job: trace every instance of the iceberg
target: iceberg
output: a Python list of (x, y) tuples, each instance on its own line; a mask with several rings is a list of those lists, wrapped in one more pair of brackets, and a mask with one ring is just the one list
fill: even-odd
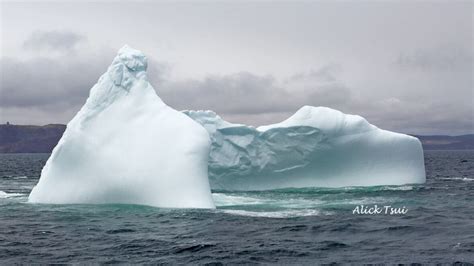
[(149, 205), (159, 207), (188, 208), (214, 208), (207, 172), (210, 143), (208, 134), (204, 128), (184, 114), (169, 107), (159, 98), (147, 78), (147, 58), (139, 51), (124, 45), (120, 50), (107, 71), (92, 88), (85, 104), (72, 120), (68, 123), (67, 128), (42, 170), (40, 179), (29, 196), (29, 202), (38, 203), (117, 203)]
[(263, 190), (288, 188), (399, 185), (425, 182), (425, 175), (423, 151), (420, 141), (414, 137), (379, 129), (360, 116), (345, 114), (339, 111), (324, 107), (304, 106), (293, 115), (283, 122), (256, 128), (240, 124), (233, 124), (225, 121), (212, 111), (183, 111), (190, 117), (202, 125), (209, 133), (212, 142), (209, 157), (209, 178), (212, 189), (235, 190)]

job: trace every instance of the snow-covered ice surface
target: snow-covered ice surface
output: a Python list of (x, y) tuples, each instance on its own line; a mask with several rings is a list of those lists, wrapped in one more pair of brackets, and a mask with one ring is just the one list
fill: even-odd
[(357, 186), (399, 185), (425, 182), (425, 174), (423, 153), (420, 141), (414, 137), (380, 129), (370, 124), (362, 116), (350, 115), (325, 107), (304, 106), (288, 119), (280, 123), (255, 128), (250, 126), (226, 122), (212, 111), (183, 111), (189, 116), (204, 126), (211, 136), (212, 145), (209, 160), (209, 180), (213, 189), (236, 190), (262, 190), (295, 187), (334, 187)]
[(97, 84), (91, 89), (89, 97), (83, 107), (68, 124), (63, 136), (53, 151), (42, 171), (40, 180), (29, 196), (29, 201), (37, 203), (118, 203), (139, 204), (163, 207), (194, 208), (213, 208), (214, 204), (211, 196), (207, 172), (208, 158), (210, 144), (207, 132), (197, 123), (182, 113), (167, 106), (157, 95), (147, 79), (147, 58), (139, 51), (126, 46), (120, 50), (105, 74), (101, 76)]

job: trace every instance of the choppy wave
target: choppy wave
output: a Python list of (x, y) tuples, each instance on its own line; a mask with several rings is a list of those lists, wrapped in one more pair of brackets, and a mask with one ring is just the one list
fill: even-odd
[(316, 194), (324, 194), (339, 193), (343, 192), (348, 193), (368, 193), (372, 192), (395, 191), (405, 191), (416, 190), (424, 186), (423, 184), (406, 184), (404, 185), (395, 185), (373, 186), (352, 186), (331, 188), (325, 187), (298, 188), (289, 188), (273, 190), (272, 191), (282, 192), (289, 193), (296, 193), (301, 194), (299, 193)]
[(414, 186), (410, 186), (406, 185), (404, 186), (390, 186), (384, 187), (384, 190), (403, 191), (405, 191), (414, 190)]
[(268, 194), (261, 194), (257, 196), (257, 193), (251, 193), (250, 195), (244, 194), (240, 194), (236, 195), (231, 193), (212, 193), (215, 204), (219, 207), (236, 206), (252, 206), (263, 205), (275, 207), (292, 208), (300, 208), (304, 207), (309, 208), (317, 206), (325, 202), (315, 199), (307, 199), (290, 195), (291, 197), (280, 194), (277, 196), (271, 192), (266, 193)]
[(20, 193), (9, 193), (2, 191), (0, 191), (0, 199), (10, 198), (15, 197), (19, 197), (24, 195)]
[(445, 180), (453, 180), (468, 181), (474, 181), (474, 178), (460, 177), (447, 177), (445, 178), (438, 178), (436, 179)]
[(21, 176), (8, 175), (4, 175), (0, 177), (3, 179), (28, 179), (28, 176), (23, 175)]
[(255, 197), (242, 196), (232, 195), (228, 195), (224, 193), (213, 193), (212, 195), (216, 206), (229, 206), (242, 205), (257, 204), (261, 204), (269, 202), (267, 200)]
[[(0, 160), (0, 228), (6, 228), (0, 233), (3, 264), (61, 263), (100, 264), (107, 263), (150, 264), (216, 264), (310, 264), (315, 261), (327, 264), (343, 260), (357, 264), (372, 262), (383, 264), (438, 261), (445, 264), (473, 261), (474, 235), (471, 231), (473, 206), (470, 201), (474, 187), (474, 168), (472, 163), (459, 164), (460, 159), (474, 162), (474, 151), (467, 153), (427, 152), (427, 183), (421, 185), (409, 184), (397, 186), (323, 188), (294, 188), (266, 191), (212, 191), (217, 210), (185, 209), (163, 209), (140, 205), (115, 204), (97, 205), (55, 205), (25, 204), (30, 191), (37, 182), (43, 165), (34, 163), (41, 157), (45, 163), (49, 155), (4, 155), (8, 160)], [(352, 213), (354, 207), (362, 204), (366, 206), (388, 204), (395, 207), (406, 206), (409, 211), (406, 215), (356, 215)], [(10, 162), (12, 158), (16, 160), (14, 166), (19, 169), (12, 171)], [(41, 252), (32, 252), (33, 246), (41, 246)], [(76, 253), (64, 253), (64, 249), (81, 251)], [(406, 256), (411, 253), (416, 252), (417, 256)]]
[(277, 218), (290, 218), (295, 217), (314, 216), (327, 215), (331, 215), (331, 212), (322, 212), (318, 210), (312, 209), (296, 209), (294, 210), (272, 211), (258, 211), (236, 210), (223, 210), (222, 212), (233, 215), (242, 216), (256, 217)]

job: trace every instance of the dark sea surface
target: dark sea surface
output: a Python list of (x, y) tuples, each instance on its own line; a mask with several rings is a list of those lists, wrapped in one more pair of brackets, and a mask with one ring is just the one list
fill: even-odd
[[(238, 192), (212, 191), (217, 206), (217, 210), (164, 209), (133, 205), (44, 205), (27, 203), (27, 196), (37, 182), (42, 168), (50, 154), (0, 154), (0, 264), (23, 263), (226, 263), (304, 264), (340, 262), (360, 263), (365, 262), (391, 263), (400, 262), (446, 262), (474, 262), (474, 151), (425, 151), (427, 183), (422, 185), (386, 186), (363, 188), (320, 189), (315, 188), (254, 192)], [(408, 213), (400, 215), (356, 215), (351, 212), (360, 204), (372, 207), (375, 203), (380, 206), (406, 207)]]

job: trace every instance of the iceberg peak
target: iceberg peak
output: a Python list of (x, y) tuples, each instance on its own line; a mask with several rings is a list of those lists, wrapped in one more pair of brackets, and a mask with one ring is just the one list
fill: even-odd
[(147, 59), (146, 57), (141, 51), (134, 49), (127, 45), (125, 45), (118, 51), (118, 55), (117, 58), (131, 71), (146, 71), (147, 69)]
[(145, 55), (140, 51), (132, 48), (127, 45), (125, 45), (118, 51), (118, 55), (114, 59), (111, 65), (108, 70), (108, 74), (113, 83), (117, 86), (121, 87), (126, 90), (129, 91), (131, 87), (132, 87), (136, 80), (146, 79), (147, 59)]
[(78, 114), (79, 118), (75, 119), (81, 121), (77, 123), (87, 122), (91, 118), (99, 113), (115, 102), (127, 96), (136, 95), (144, 101), (146, 99), (153, 99), (158, 102), (162, 102), (155, 92), (148, 80), (146, 72), (147, 68), (147, 58), (141, 51), (134, 49), (127, 45), (120, 49), (105, 73), (100, 78), (97, 84), (93, 85), (86, 103)]
[(162, 207), (193, 208), (214, 208), (207, 173), (207, 164), (210, 145), (207, 131), (192, 119), (166, 105), (158, 96), (146, 77), (147, 59), (143, 53), (128, 46), (123, 46), (106, 72), (93, 87), (85, 104), (72, 120), (68, 124), (65, 132), (43, 168), (39, 182), (33, 189), (29, 197), (29, 202), (44, 203), (115, 203), (138, 204)]

